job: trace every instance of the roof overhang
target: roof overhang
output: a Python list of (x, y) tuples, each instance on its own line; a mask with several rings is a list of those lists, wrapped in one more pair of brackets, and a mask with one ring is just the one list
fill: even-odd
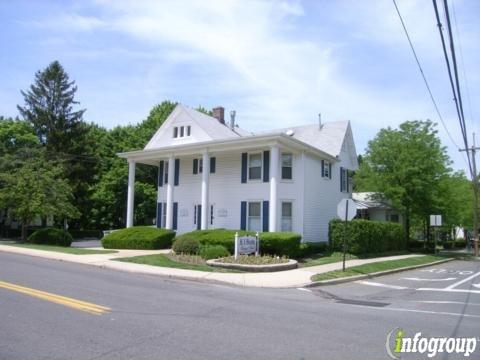
[(139, 163), (157, 166), (160, 159), (167, 158), (171, 156), (177, 157), (201, 154), (205, 151), (212, 152), (218, 152), (239, 151), (265, 147), (275, 144), (283, 145), (294, 150), (308, 152), (327, 160), (334, 161), (338, 161), (338, 159), (331, 155), (283, 133), (276, 133), (278, 134), (259, 135), (202, 142), (178, 145), (154, 149), (140, 150), (118, 153), (119, 157), (134, 161)]

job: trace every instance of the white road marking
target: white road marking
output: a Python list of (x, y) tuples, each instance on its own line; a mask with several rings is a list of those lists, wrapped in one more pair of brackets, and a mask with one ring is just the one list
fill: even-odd
[(480, 315), (474, 315), (458, 313), (444, 312), (431, 311), (423, 310), (408, 309), (400, 308), (382, 307), (384, 308), (378, 308), (378, 310), (386, 310), (404, 312), (410, 312), (421, 313), (437, 315), (445, 315), (454, 316), (465, 317), (480, 318)]
[(480, 290), (473, 290), (461, 289), (441, 288), (419, 288), (415, 290), (422, 291), (436, 291), (440, 292), (465, 293), (469, 293), (480, 294)]
[(480, 303), (468, 303), (457, 301), (434, 301), (422, 300), (420, 301), (416, 300), (412, 300), (412, 302), (422, 303), (435, 304), (455, 304), (473, 306), (480, 306)]
[(449, 278), (437, 279), (419, 278), (402, 278), (402, 279), (414, 281), (431, 281), (435, 282), (442, 281), (450, 281), (458, 279), (456, 278)]
[(297, 290), (309, 292), (312, 292), (312, 290), (305, 288), (297, 288)]
[(479, 288), (480, 288), (480, 283), (478, 284), (473, 284), (474, 287)]
[(356, 283), (373, 286), (380, 287), (388, 288), (393, 289), (403, 290), (404, 289), (408, 289), (408, 287), (392, 285), (384, 284), (375, 282), (359, 280), (360, 281), (356, 281)]
[(450, 285), (445, 289), (453, 289), (458, 286), (480, 275), (480, 272), (477, 273), (472, 275), (462, 280)]

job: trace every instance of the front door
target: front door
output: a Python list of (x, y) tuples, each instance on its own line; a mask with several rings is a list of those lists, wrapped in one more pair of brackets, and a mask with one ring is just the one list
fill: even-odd
[(201, 216), (202, 206), (199, 204), (195, 205), (194, 206), (194, 225), (196, 225), (196, 229), (199, 230), (201, 229)]

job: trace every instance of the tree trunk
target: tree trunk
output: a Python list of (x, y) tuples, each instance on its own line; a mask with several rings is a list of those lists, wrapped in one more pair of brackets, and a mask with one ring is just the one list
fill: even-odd
[(21, 229), (21, 233), (22, 241), (25, 242), (27, 241), (27, 235), (28, 227), (28, 223), (22, 221)]

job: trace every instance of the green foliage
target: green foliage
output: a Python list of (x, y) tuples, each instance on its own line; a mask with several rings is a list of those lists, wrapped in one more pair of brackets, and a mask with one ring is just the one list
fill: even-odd
[(440, 181), (449, 171), (448, 166), (450, 162), (445, 149), (442, 145), (435, 129), (435, 124), (428, 120), (426, 121), (408, 121), (401, 124), (398, 129), (388, 128), (380, 130), (374, 139), (370, 141), (355, 178), (356, 187), (357, 191), (376, 191), (383, 197), (393, 202), (394, 207), (404, 214), (405, 222), (405, 235), (409, 236), (411, 216), (425, 217), (432, 212), (432, 206), (438, 197)]
[(17, 119), (5, 118), (0, 115), (0, 156), (3, 156), (7, 154), (13, 154), (21, 148), (31, 148), (38, 147), (40, 143), (31, 124), (25, 121)]
[(324, 254), (329, 251), (329, 243), (327, 242), (320, 242), (316, 243), (311, 242), (307, 243), (301, 243), (299, 247), (298, 256), (298, 257), (305, 258), (315, 255), (320, 254)]
[(169, 248), (172, 244), (173, 238), (176, 236), (174, 231), (145, 226), (137, 226), (129, 228), (114, 231), (102, 239), (102, 244), (104, 248), (109, 249), (162, 249)]
[[(62, 178), (63, 168), (45, 159), (42, 151), (37, 150), (23, 153), (23, 157), (9, 156), (10, 161), (3, 163), (0, 169), (0, 208), (10, 209), (12, 216), (22, 221), (22, 238), (26, 238), (27, 225), (38, 216), (44, 218), (48, 216), (52, 216), (62, 219), (67, 217), (74, 218), (78, 216), (78, 210), (72, 205), (73, 197), (71, 189), (67, 182)], [(7, 164), (16, 164), (13, 168)]]
[[(382, 222), (363, 220), (352, 220), (348, 225), (346, 234), (347, 244), (347, 252), (357, 255), (362, 254), (382, 253), (391, 251), (406, 250), (406, 244), (401, 225), (389, 222)], [(345, 232), (344, 227), (344, 222), (336, 219), (329, 222), (329, 240), (331, 249), (335, 251), (343, 251), (343, 241)]]
[[(284, 232), (273, 232), (271, 233), (265, 232), (259, 234), (260, 238), (260, 249), (262, 253), (274, 255), (280, 255), (295, 256), (298, 254), (301, 238), (300, 234)], [(177, 239), (186, 239), (186, 238), (198, 240), (201, 245), (223, 245), (230, 253), (234, 253), (234, 243), (235, 233), (238, 232), (239, 236), (254, 235), (254, 233), (245, 231), (220, 229), (216, 229), (214, 230), (198, 230), (183, 234), (177, 237)]]
[(205, 245), (207, 246), (202, 246), (200, 249), (199, 255), (205, 260), (216, 259), (225, 257), (230, 256), (230, 254), (226, 248), (224, 246), (220, 245)]
[(176, 253), (179, 254), (198, 254), (200, 248), (200, 244), (199, 240), (193, 237), (182, 237), (180, 236), (175, 239), (172, 246), (172, 250)]
[(52, 228), (43, 228), (32, 233), (27, 239), (28, 243), (36, 244), (51, 245), (70, 247), (71, 243), (73, 240), (71, 235), (66, 231), (62, 229)]

